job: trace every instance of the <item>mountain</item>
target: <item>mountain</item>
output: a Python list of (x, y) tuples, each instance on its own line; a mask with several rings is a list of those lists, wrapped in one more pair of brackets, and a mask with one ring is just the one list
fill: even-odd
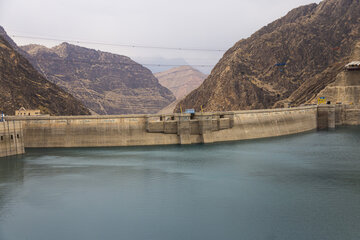
[(139, 56), (134, 59), (134, 60), (141, 63), (154, 73), (156, 73), (166, 71), (176, 66), (184, 65), (188, 65), (188, 63), (182, 58), (164, 58), (159, 56), (157, 57), (145, 57)]
[(288, 105), (299, 105), (314, 97), (331, 82), (335, 81), (335, 77), (349, 60), (350, 55), (360, 37), (360, 7), (359, 0), (326, 0), (318, 4), (313, 4), (302, 6), (291, 11), (285, 16), (264, 27), (248, 38), (241, 40), (228, 50), (214, 68), (209, 76), (200, 87), (192, 92), (176, 106), (177, 112), (180, 107), (200, 109), (201, 104), (206, 111), (253, 109), (280, 107)]
[(179, 102), (181, 100), (176, 100), (170, 104), (159, 111), (158, 110), (157, 114), (171, 114), (173, 113), (175, 108)]
[(5, 30), (1, 25), (0, 28), (0, 36), (2, 36), (6, 42), (8, 42), (12, 47), (12, 48), (20, 54), (24, 56), (28, 56), (26, 55), (28, 54), (19, 47), (17, 45), (7, 34)]
[[(327, 102), (328, 101), (334, 104), (336, 103), (351, 104), (360, 105), (360, 71), (341, 71), (336, 77), (334, 82), (325, 87), (318, 95), (317, 97), (311, 100), (311, 103), (316, 103), (319, 97), (325, 97)], [(351, 56), (350, 61), (352, 62), (356, 62), (360, 63), (360, 40), (356, 46)]]
[(37, 69), (49, 80), (72, 94), (86, 105), (91, 110), (98, 114), (118, 114), (155, 113), (175, 100), (175, 98), (170, 90), (160, 85), (158, 81), (148, 69), (133, 61), (128, 57), (86, 48), (66, 43), (63, 43), (52, 48), (48, 48), (38, 45), (29, 45), (21, 47), (30, 56), (30, 60)]
[(23, 107), (30, 109), (40, 109), (44, 113), (55, 115), (79, 115), (90, 114), (89, 110), (81, 104), (81, 102), (74, 98), (74, 97), (47, 80), (29, 63), (29, 61), (16, 51), (13, 46), (14, 42), (10, 43), (5, 39), (9, 39), (2, 27), (0, 30), (0, 111), (4, 112), (7, 115), (13, 115), (18, 108)]
[(200, 86), (201, 84), (207, 76), (199, 71), (195, 69), (190, 66), (180, 66), (166, 71), (154, 74), (157, 79), (159, 80), (160, 84), (172, 91), (172, 92), (178, 100), (184, 97), (193, 90)]

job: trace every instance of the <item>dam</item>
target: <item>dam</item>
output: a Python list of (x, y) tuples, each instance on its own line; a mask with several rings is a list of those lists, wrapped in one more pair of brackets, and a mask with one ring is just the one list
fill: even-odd
[(211, 143), (281, 136), (321, 129), (335, 128), (340, 125), (360, 125), (360, 107), (352, 105), (315, 105), (292, 108), (208, 113), (160, 115), (134, 115), (100, 116), (29, 116), (25, 117), (17, 116), (9, 116), (5, 119), (21, 127), (23, 134), (23, 144), (25, 148), (54, 148), (89, 147), (139, 146), (156, 145), (188, 144)]
[(17, 121), (3, 121), (1, 122), (0, 123), (0, 157), (10, 156), (22, 154), (25, 152), (24, 147), (23, 137), (22, 126), (21, 122)]

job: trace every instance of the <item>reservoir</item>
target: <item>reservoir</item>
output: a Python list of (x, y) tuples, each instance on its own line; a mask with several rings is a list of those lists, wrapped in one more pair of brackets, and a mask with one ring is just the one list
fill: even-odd
[(307, 240), (311, 239), (344, 240), (360, 239), (360, 127), (344, 127), (331, 131), (311, 132), (283, 137), (215, 144), (183, 145), (143, 147), (94, 148), (42, 149), (27, 149), (24, 156), (0, 159), (0, 240), (82, 240), (116, 239), (133, 240), (217, 240), (221, 239), (232, 240), (278, 240)]

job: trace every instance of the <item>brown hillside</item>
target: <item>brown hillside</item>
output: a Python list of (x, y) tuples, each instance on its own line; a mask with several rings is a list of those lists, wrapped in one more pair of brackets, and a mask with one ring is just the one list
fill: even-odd
[(86, 108), (77, 100), (71, 95), (61, 89), (54, 84), (49, 82), (40, 74), (33, 67), (28, 61), (13, 48), (9, 42), (4, 39), (4, 31), (0, 36), (0, 111), (2, 111), (8, 115), (13, 115), (15, 111), (21, 107), (32, 109), (40, 108), (43, 113), (48, 113), (54, 115), (79, 115), (90, 114), (87, 108)]
[(179, 67), (173, 68), (163, 72), (155, 73), (155, 77), (159, 80), (160, 84), (172, 91), (175, 96), (178, 100), (184, 97), (193, 90), (200, 86), (201, 84), (208, 75), (204, 74), (190, 66), (181, 66)]
[[(327, 101), (334, 103), (351, 104), (360, 105), (360, 71), (346, 71), (344, 67), (344, 70), (339, 73), (336, 77), (334, 82), (326, 86), (315, 98), (310, 100), (311, 103), (316, 103), (319, 97), (325, 97)], [(351, 62), (360, 61), (360, 40), (356, 46), (350, 58)]]
[(195, 108), (199, 111), (201, 104), (206, 111), (229, 110), (250, 109), (280, 107), (287, 103), (298, 105), (313, 97), (327, 85), (335, 80), (335, 77), (348, 61), (348, 57), (360, 37), (360, 7), (359, 0), (325, 0), (318, 5), (312, 4), (294, 9), (281, 19), (277, 20), (256, 32), (250, 38), (239, 41), (232, 48), (227, 51), (208, 77), (200, 87), (192, 92), (176, 106), (178, 111), (180, 104), (184, 108)]
[(59, 45), (50, 49), (39, 45), (30, 45), (21, 47), (30, 55), (31, 62), (45, 75), (47, 79), (61, 87), (72, 94), (86, 105), (91, 110), (99, 114), (123, 114), (146, 113), (155, 113), (175, 100), (175, 98), (170, 90), (160, 85), (158, 81), (148, 69), (133, 61), (129, 57), (94, 50), (65, 43)]

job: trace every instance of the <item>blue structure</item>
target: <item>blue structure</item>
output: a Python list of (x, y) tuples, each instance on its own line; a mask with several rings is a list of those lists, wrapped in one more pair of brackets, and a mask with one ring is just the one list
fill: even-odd
[(275, 64), (275, 66), (285, 66), (287, 64), (284, 62), (280, 63)]
[(195, 110), (193, 109), (187, 109), (186, 108), (185, 113), (195, 114)]
[(4, 115), (2, 111), (1, 114), (0, 122), (3, 122), (4, 120)]

